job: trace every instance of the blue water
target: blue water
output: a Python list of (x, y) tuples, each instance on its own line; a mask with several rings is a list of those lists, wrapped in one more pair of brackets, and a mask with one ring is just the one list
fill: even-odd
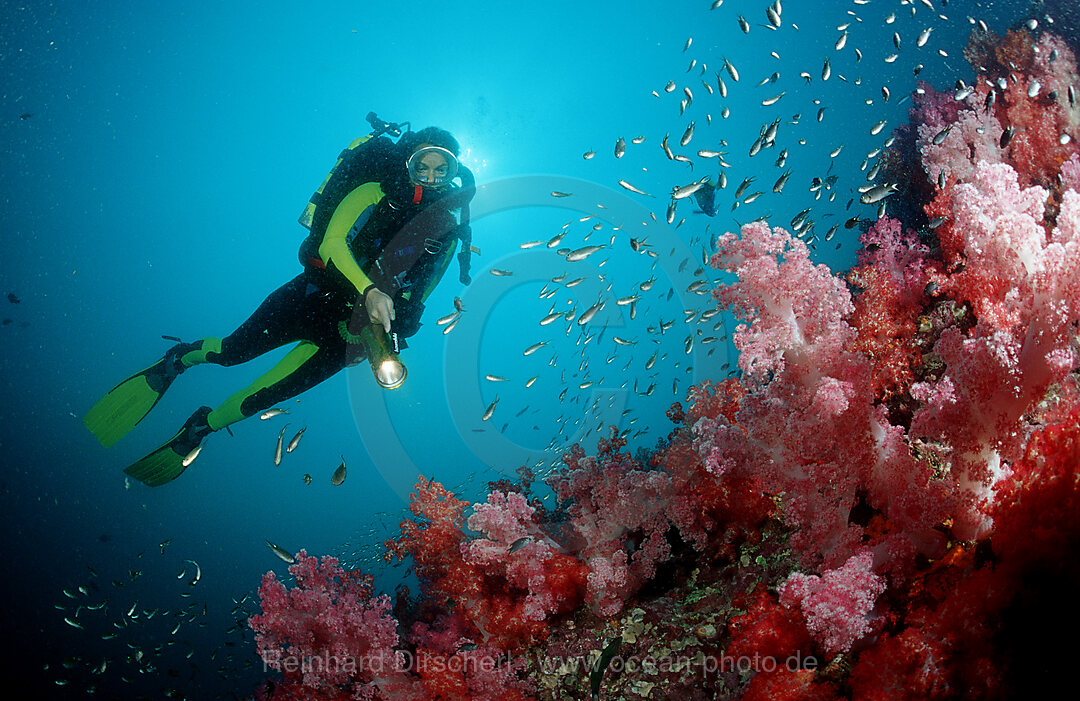
[[(712, 309), (711, 297), (686, 291), (696, 278), (713, 285), (723, 277), (710, 267), (694, 277), (714, 236), (762, 215), (786, 229), (797, 211), (813, 208), (816, 260), (840, 272), (854, 264), (857, 242), (845, 219), (876, 214), (856, 201), (862, 162), (906, 117), (915, 64), (939, 88), (973, 77), (961, 54), (974, 15), (1000, 32), (1027, 13), (1027, 2), (935, 2), (940, 18), (920, 1), (784, 3), (780, 31), (766, 28), (765, 2), (711, 2), (385, 3), (284, 3), (268, 0), (209, 7), (188, 4), (33, 2), (0, 6), (2, 292), (20, 300), (4, 307), (0, 339), (2, 498), (6, 572), (5, 672), (52, 695), (161, 696), (165, 688), (196, 698), (249, 694), (261, 677), (250, 634), (233, 626), (256, 608), (250, 596), (264, 571), (286, 572), (263, 542), (336, 556), (373, 574), (380, 591), (392, 592), (408, 568), (381, 563), (381, 542), (395, 533), (417, 475), (433, 477), (471, 501), (484, 498), (486, 481), (511, 476), (524, 463), (542, 475), (575, 440), (591, 452), (610, 424), (628, 436), (628, 449), (652, 448), (671, 428), (663, 412), (695, 382), (725, 377), (736, 365), (729, 314), (684, 323), (684, 310)], [(285, 349), (238, 367), (200, 366), (183, 375), (150, 416), (119, 444), (105, 451), (78, 420), (101, 394), (169, 348), (162, 334), (190, 339), (231, 333), (268, 293), (299, 272), (295, 251), (306, 233), (295, 220), (342, 148), (367, 130), (363, 115), (372, 110), (389, 120), (441, 126), (457, 136), (482, 188), (473, 205), (473, 284), (461, 286), (454, 263), (428, 305), (424, 327), (403, 356), (410, 374), (401, 390), (379, 391), (366, 365), (349, 369), (286, 404), (291, 414), (264, 422), (252, 418), (211, 437), (198, 460), (176, 481), (154, 490), (126, 478), (121, 470), (169, 437), (198, 405), (219, 403), (273, 365)], [(723, 150), (731, 166), (715, 219), (695, 212), (690, 199), (680, 202), (673, 227), (664, 221), (671, 189), (719, 171), (697, 149)], [(586, 260), (570, 264), (545, 245), (523, 249), (521, 243), (551, 239), (569, 223), (561, 246), (605, 245)], [(271, 462), (275, 439), (285, 422), (308, 429), (301, 444), (278, 468)], [(539, 322), (551, 309), (582, 313), (602, 296), (608, 303), (589, 324)], [(761, 127), (781, 117), (776, 147), (748, 156)], [(639, 301), (636, 320), (617, 302), (650, 277), (657, 282)], [(731, 211), (734, 189), (748, 176), (761, 199)], [(836, 173), (835, 198), (814, 199), (809, 180)], [(792, 174), (781, 196), (771, 193), (782, 147)], [(456, 295), (467, 310), (449, 335), (434, 320), (452, 311)], [(659, 145), (664, 134), (695, 168), (666, 159)], [(339, 488), (328, 480), (344, 456), (349, 479)], [(707, 92), (719, 71), (728, 85), (728, 99)], [(850, 22), (848, 46), (836, 53), (837, 25)], [(926, 26), (936, 27), (928, 46), (916, 50), (915, 36)], [(632, 251), (629, 238), (645, 239), (658, 257)], [(550, 280), (563, 274), (587, 279), (571, 289)], [(697, 126), (687, 148), (677, 144), (691, 119)], [(722, 69), (725, 56), (739, 69), (738, 84)], [(612, 155), (617, 137), (627, 140), (625, 157)], [(825, 56), (831, 56), (833, 76), (820, 80)], [(683, 85), (694, 100), (680, 116)], [(522, 350), (540, 340), (548, 344), (528, 357)], [(884, 118), (889, 125), (875, 137), (870, 127)], [(620, 179), (653, 196), (631, 193)], [(480, 418), (497, 397), (491, 420)]]

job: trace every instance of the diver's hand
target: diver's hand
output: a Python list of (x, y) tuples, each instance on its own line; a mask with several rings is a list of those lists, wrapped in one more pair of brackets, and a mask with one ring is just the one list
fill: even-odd
[(395, 318), (394, 304), (392, 298), (375, 287), (371, 287), (366, 294), (364, 299), (365, 309), (371, 322), (377, 324), (381, 325), (386, 333), (390, 332), (391, 323)]

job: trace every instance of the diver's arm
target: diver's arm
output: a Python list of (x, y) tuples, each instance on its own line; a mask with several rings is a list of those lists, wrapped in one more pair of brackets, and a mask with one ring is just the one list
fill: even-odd
[(348, 234), (358, 219), (367, 214), (384, 195), (378, 183), (365, 183), (350, 192), (334, 210), (318, 250), (319, 256), (328, 267), (333, 267), (349, 281), (359, 294), (363, 295), (373, 284), (357, 263), (348, 244)]

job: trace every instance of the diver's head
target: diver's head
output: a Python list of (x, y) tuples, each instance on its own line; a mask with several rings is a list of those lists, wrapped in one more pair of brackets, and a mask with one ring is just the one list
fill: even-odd
[(457, 158), (460, 152), (460, 145), (450, 133), (436, 127), (429, 127), (402, 138), (402, 145), (407, 155), (406, 164), (409, 180), (413, 185), (433, 189), (438, 189), (446, 186), (458, 175), (459, 167)]
[(436, 189), (444, 187), (458, 174), (458, 162), (456, 156), (447, 149), (429, 144), (421, 144), (418, 149), (411, 154), (406, 163), (410, 181), (415, 185)]

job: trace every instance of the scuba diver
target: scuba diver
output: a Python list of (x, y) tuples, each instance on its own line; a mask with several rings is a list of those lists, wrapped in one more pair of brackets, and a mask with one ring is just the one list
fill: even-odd
[(159, 361), (117, 385), (85, 415), (83, 422), (106, 448), (114, 444), (147, 415), (180, 373), (203, 362), (232, 367), (289, 343), (298, 343), (272, 369), (216, 408), (201, 406), (169, 441), (125, 470), (127, 474), (153, 487), (177, 478), (195, 458), (208, 435), (316, 386), (345, 367), (369, 360), (379, 386), (392, 389), (405, 380), (405, 369), (396, 356), (407, 338), (418, 332), (425, 301), (444, 274), (457, 248), (461, 283), (468, 284), (472, 247), (468, 205), (476, 190), (472, 173), (458, 161), (461, 146), (449, 132), (435, 127), (402, 131), (409, 123), (387, 123), (371, 112), (366, 116), (374, 131), (348, 145), (299, 218), (310, 232), (298, 251), (303, 272), (270, 294), (252, 315), (225, 338), (208, 337), (194, 342), (178, 341)]

